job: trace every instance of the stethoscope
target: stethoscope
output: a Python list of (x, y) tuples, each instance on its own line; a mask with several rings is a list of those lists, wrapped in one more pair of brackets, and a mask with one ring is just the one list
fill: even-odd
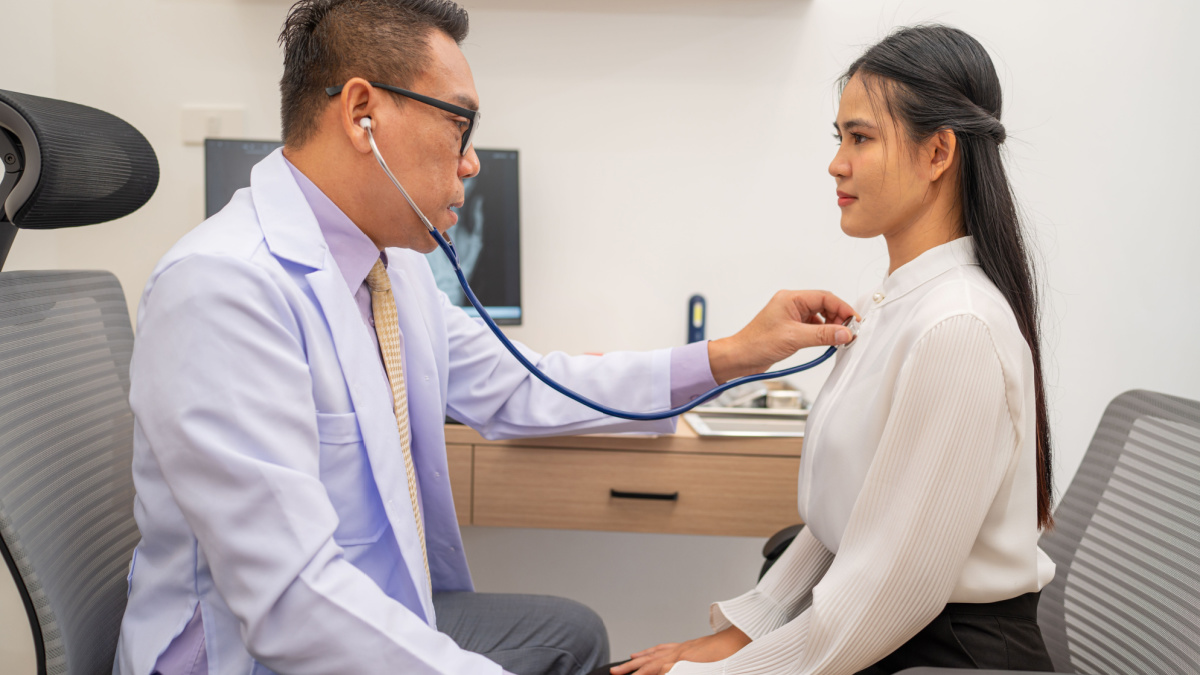
[(617, 410), (594, 401), (553, 380), (529, 361), (503, 333), (484, 308), (471, 289), (459, 265), (454, 247), (428, 220), (393, 174), (379, 151), (373, 135), (371, 118), (363, 117), (358, 124), (367, 131), (370, 145), (376, 159), (383, 170), (425, 226), (451, 264), (466, 297), (487, 326), (508, 351), (535, 377), (559, 393), (596, 411), (614, 417), (639, 421), (661, 420), (680, 415), (706, 402), (732, 388), (749, 383), (782, 377), (802, 372), (817, 366), (829, 359), (837, 352), (838, 347), (831, 347), (819, 357), (803, 364), (782, 370), (746, 376), (732, 380), (712, 389), (684, 405), (661, 412), (640, 413)]

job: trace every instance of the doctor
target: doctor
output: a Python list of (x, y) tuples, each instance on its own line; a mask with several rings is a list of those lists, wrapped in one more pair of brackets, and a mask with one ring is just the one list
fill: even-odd
[[(492, 438), (636, 429), (669, 432), (674, 422), (634, 423), (606, 418), (558, 395), (529, 376), (490, 334), (439, 293), (423, 255), (436, 245), (373, 158), (361, 120), (370, 118), (378, 145), (397, 177), (437, 228), (453, 227), (465, 179), (479, 170), (470, 142), (479, 106), (469, 66), (458, 46), (468, 32), (466, 11), (445, 0), (302, 0), (291, 8), (283, 30), (282, 118), (285, 147), (253, 168), (251, 186), (179, 242), (161, 259), (142, 294), (131, 374), (131, 403), (136, 419), (134, 459), (135, 513), (142, 537), (133, 557), (115, 672), (132, 675), (196, 673), (500, 673), (503, 669), (523, 675), (584, 672), (608, 660), (607, 639), (598, 617), (581, 605), (553, 598), (475, 594), (451, 502), (443, 430), (447, 412)], [(734, 337), (672, 350), (587, 357), (528, 354), (543, 370), (589, 397), (634, 410), (663, 409), (734, 377), (763, 370), (800, 348), (849, 340), (839, 323), (854, 310), (824, 292), (783, 292)], [(402, 88), (428, 98), (393, 92), (371, 82)]]

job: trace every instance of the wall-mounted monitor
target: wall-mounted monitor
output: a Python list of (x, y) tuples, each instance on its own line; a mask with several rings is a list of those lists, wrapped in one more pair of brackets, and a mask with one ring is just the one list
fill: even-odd
[(249, 186), (252, 167), (276, 149), (282, 146), (281, 142), (217, 139), (205, 139), (205, 218), (210, 217), (222, 209), (229, 202), (236, 191)]
[[(518, 152), (513, 150), (476, 149), (481, 167), (478, 176), (464, 180), (465, 196), (458, 222), (449, 232), (464, 274), (481, 303), (498, 324), (520, 324), (522, 317), (520, 273), (520, 226), (518, 164)], [(466, 299), (451, 266), (439, 248), (427, 256), (440, 289), (447, 293), (453, 303), (464, 307), (470, 315), (478, 315)]]
[[(520, 271), (520, 210), (519, 205), (518, 150), (477, 149), (481, 167), (478, 176), (464, 180), (465, 194), (464, 205), (459, 211), (459, 222), (449, 231), (464, 273), (480, 301), (498, 324), (519, 325), (522, 319)], [(206, 217), (210, 217), (226, 205), (238, 189), (249, 186), (252, 167), (282, 144), (271, 141), (207, 139), (205, 143), (205, 189)], [(434, 250), (428, 257), (438, 285), (456, 305), (462, 306), (473, 316), (477, 314), (467, 301), (449, 264), (440, 250)]]

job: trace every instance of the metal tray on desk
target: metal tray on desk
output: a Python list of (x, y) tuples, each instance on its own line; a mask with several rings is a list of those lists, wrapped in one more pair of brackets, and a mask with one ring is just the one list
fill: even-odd
[(766, 408), (697, 408), (683, 415), (684, 420), (699, 436), (728, 437), (776, 437), (803, 438), (809, 410)]

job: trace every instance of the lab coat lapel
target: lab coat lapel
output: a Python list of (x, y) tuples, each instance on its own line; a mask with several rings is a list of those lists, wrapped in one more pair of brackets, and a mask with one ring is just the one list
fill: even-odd
[(432, 592), (426, 579), (423, 557), (407, 486), (407, 477), (386, 375), (344, 279), (330, 253), (314, 216), (281, 153), (278, 149), (252, 169), (252, 189), (255, 206), (266, 242), (273, 255), (301, 264), (314, 270), (304, 275), (329, 326), (338, 360), (345, 377), (377, 488), (385, 503), (385, 510), (409, 574), (421, 598), (424, 618), (433, 626)]
[(315, 269), (328, 268), (333, 258), (327, 256), (327, 247), (315, 217), (288, 166), (281, 149), (277, 149), (253, 167), (251, 173), (251, 188), (254, 205), (267, 247), (274, 256)]
[(389, 271), (393, 280), (393, 294), (397, 303), (397, 311), (400, 327), (405, 343), (405, 365), (409, 386), (417, 394), (409, 399), (410, 415), (426, 413), (431, 407), (440, 427), (445, 415), (441, 412), (439, 379), (432, 346), (432, 338), (425, 313), (431, 308), (423, 307), (422, 299), (416, 292), (407, 260), (396, 255), (395, 264), (389, 264)]
[(444, 430), (445, 408), (439, 364), (437, 345), (446, 345), (446, 337), (436, 332), (437, 296), (423, 291), (419, 279), (426, 263), (422, 256), (407, 251), (389, 255), (389, 271), (397, 304), (400, 327), (404, 335), (405, 366), (409, 391), (409, 413), (413, 435), (412, 448), (423, 501), (423, 512), (431, 573), (434, 585), (438, 590), (473, 590), (462, 547), (462, 542), (455, 514), (447, 461)]
[(348, 384), (373, 474), (409, 574), (420, 593), (426, 620), (432, 622), (432, 598), (426, 577), (422, 550), (408, 493), (407, 477), (386, 375), (343, 278), (331, 259), (326, 268), (306, 275), (330, 327), (336, 351)]
[[(408, 390), (409, 413), (414, 461), (418, 467), (423, 497), (427, 504), (435, 493), (432, 489), (435, 483), (445, 479), (447, 471), (443, 440), (440, 435), (444, 435), (444, 409), (441, 404), (439, 380), (425, 314), (426, 308), (422, 304), (405, 263), (398, 260), (399, 264), (389, 264), (400, 329), (404, 337), (404, 365)], [(427, 523), (431, 515), (427, 512), (425, 516)], [(435, 431), (440, 437), (433, 438)]]
[(405, 259), (401, 258), (397, 264), (389, 264), (394, 296), (397, 303), (398, 324), (404, 338), (404, 365), (407, 385), (412, 449), (414, 461), (419, 474), (419, 485), (426, 508), (424, 514), (427, 537), (432, 536), (430, 524), (430, 510), (437, 510), (438, 498), (436, 484), (447, 480), (447, 471), (444, 449), (444, 409), (441, 404), (437, 371), (425, 318), (426, 309), (415, 291)]

